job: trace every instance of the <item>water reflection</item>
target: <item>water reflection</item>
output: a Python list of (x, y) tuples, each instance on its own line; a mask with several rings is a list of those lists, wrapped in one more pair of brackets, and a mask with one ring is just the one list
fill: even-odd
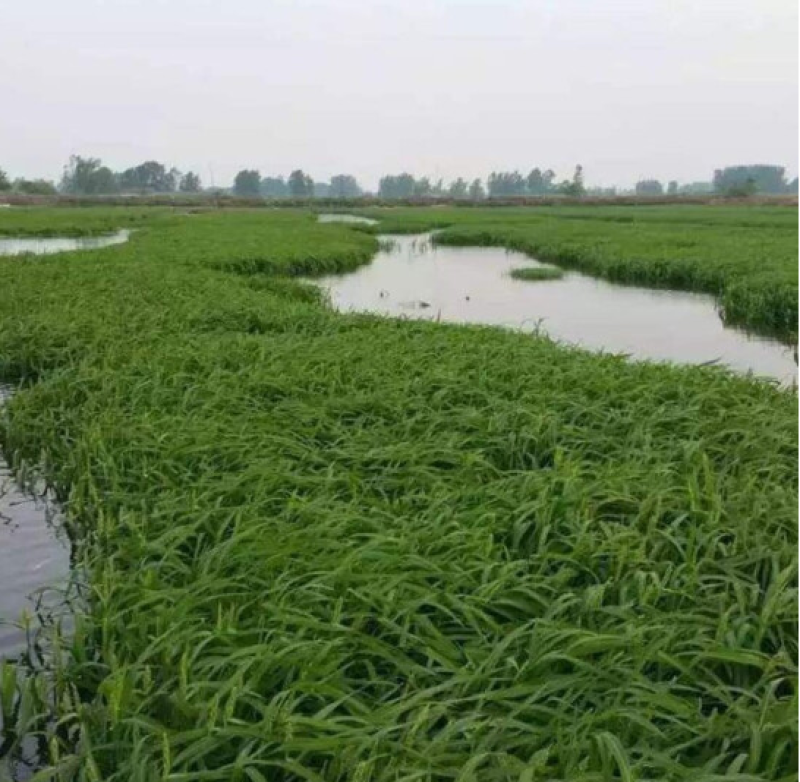
[[(31, 779), (47, 755), (46, 735), (37, 732), (41, 725), (39, 721), (29, 723), (30, 714), (25, 718), (25, 699), (22, 695), (29, 683), (28, 679), (52, 668), (49, 634), (57, 625), (71, 632), (68, 587), (71, 582), (71, 565), (70, 546), (58, 509), (50, 493), (41, 488), (37, 493), (22, 488), (15, 480), (8, 465), (0, 456), (0, 662), (11, 662), (15, 687), (7, 677), (5, 683), (4, 708), (0, 710), (0, 778), (16, 782)], [(0, 385), (0, 408), (10, 395), (11, 388)]]
[[(20, 654), (26, 649), (28, 632), (19, 623), (24, 614), (34, 618), (51, 610), (63, 600), (62, 588), (70, 573), (70, 554), (69, 543), (52, 499), (42, 490), (39, 496), (25, 490), (16, 483), (8, 465), (0, 454), (0, 660)], [(10, 390), (0, 385), (0, 407), (10, 395)], [(59, 587), (58, 591), (51, 594), (42, 591), (50, 587)]]

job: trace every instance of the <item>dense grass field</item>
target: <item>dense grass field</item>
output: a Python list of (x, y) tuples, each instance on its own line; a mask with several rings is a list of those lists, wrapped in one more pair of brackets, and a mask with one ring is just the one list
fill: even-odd
[[(2, 448), (15, 465), (39, 465), (66, 506), (88, 597), (54, 675), (55, 722), (37, 722), (35, 685), (31, 683), (19, 729), (39, 728), (47, 739), (54, 779), (114, 782), (487, 781), (541, 782), (791, 780), (797, 772), (797, 600), (796, 596), (797, 394), (712, 367), (671, 368), (563, 348), (545, 339), (494, 329), (336, 314), (292, 275), (341, 271), (369, 261), (378, 241), (360, 228), (316, 223), (310, 213), (269, 210), (183, 216), (163, 210), (0, 212), (0, 233), (139, 226), (125, 246), (37, 258), (0, 258), (0, 380), (19, 386), (0, 425)], [(601, 226), (589, 257), (611, 259), (629, 232), (698, 242), (681, 263), (661, 244), (660, 256), (701, 275), (708, 259), (760, 295), (765, 266), (784, 283), (792, 274), (778, 265), (795, 213), (722, 210), (718, 226), (711, 208), (692, 212), (692, 229), (630, 213), (548, 215), (514, 210), (484, 228), (480, 210), (392, 210), (391, 226), (454, 225), (440, 239), (554, 246), (591, 241), (588, 225)], [(644, 238), (623, 257), (629, 266), (656, 263)], [(755, 236), (711, 252), (729, 234)]]

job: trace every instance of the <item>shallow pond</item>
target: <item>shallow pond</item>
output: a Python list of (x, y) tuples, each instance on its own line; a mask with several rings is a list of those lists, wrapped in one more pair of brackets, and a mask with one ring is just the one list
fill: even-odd
[(328, 290), (332, 304), (342, 311), (368, 311), (387, 315), (465, 323), (490, 324), (528, 331), (540, 329), (556, 340), (594, 350), (629, 354), (636, 358), (694, 364), (718, 362), (736, 370), (792, 383), (798, 374), (793, 350), (779, 342), (725, 327), (717, 311), (713, 297), (704, 294), (618, 285), (568, 270), (561, 279), (540, 281), (516, 280), (508, 275), (513, 268), (545, 266), (522, 253), (489, 247), (469, 248), (438, 246), (432, 243), (429, 235), (381, 236), (382, 248), (371, 263), (350, 273), (325, 277), (314, 281)]
[[(62, 589), (70, 576), (70, 553), (69, 542), (60, 521), (55, 504), (45, 495), (37, 497), (21, 488), (14, 479), (7, 464), (0, 453), (0, 660), (17, 656), (25, 651), (27, 644), (27, 633), (19, 624), (24, 614), (31, 618), (31, 630), (35, 630), (44, 616), (62, 602)], [(10, 390), (0, 385), (0, 407), (10, 394)]]
[(40, 255), (70, 251), (96, 249), (126, 242), (130, 234), (129, 230), (121, 230), (113, 234), (97, 236), (73, 237), (0, 237), (0, 255), (18, 255), (28, 253)]
[(325, 223), (333, 223), (337, 222), (373, 225), (377, 224), (377, 220), (356, 215), (339, 213), (332, 213), (328, 214), (322, 214), (318, 215), (318, 222)]
[[(24, 688), (27, 678), (45, 669), (50, 652), (42, 643), (41, 630), (58, 622), (68, 633), (71, 629), (67, 593), (71, 578), (70, 546), (56, 504), (47, 493), (37, 496), (19, 486), (0, 453), (0, 663), (8, 661), (15, 665), (17, 687)], [(21, 782), (32, 778), (45, 754), (39, 736), (18, 732), (17, 717), (21, 708), (19, 689), (14, 695), (6, 691), (6, 707), (11, 703), (11, 713), (0, 708), (0, 778)], [(0, 408), (10, 395), (11, 388), (0, 385)]]

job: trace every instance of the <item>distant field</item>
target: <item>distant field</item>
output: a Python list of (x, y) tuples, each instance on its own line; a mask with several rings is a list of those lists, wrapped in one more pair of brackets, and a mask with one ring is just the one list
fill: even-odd
[[(49, 707), (31, 685), (17, 727), (41, 729), (61, 778), (109, 782), (422, 781), (604, 782), (608, 780), (790, 780), (796, 774), (797, 593), (797, 393), (711, 368), (646, 364), (562, 347), (546, 339), (494, 329), (336, 314), (315, 289), (290, 277), (348, 270), (370, 261), (378, 240), (361, 226), (319, 225), (308, 211), (231, 211), (186, 215), (165, 209), (0, 210), (0, 234), (91, 233), (136, 226), (127, 245), (37, 258), (0, 258), (0, 381), (19, 388), (0, 420), (0, 444), (15, 465), (39, 464), (67, 509), (88, 598), (53, 682), (59, 730), (30, 716)], [(796, 210), (720, 207), (573, 210), (375, 209), (380, 231), (444, 228), (438, 242), (502, 244), (615, 279), (716, 292), (732, 319), (789, 336), (796, 309)]]
[(297, 198), (243, 197), (227, 193), (209, 194), (172, 193), (141, 195), (34, 195), (0, 191), (0, 205), (62, 207), (128, 207), (145, 206), (207, 208), (227, 207), (284, 208), (294, 209), (339, 208), (357, 209), (367, 206), (411, 206), (420, 207), (457, 206), (463, 208), (505, 208), (574, 207), (582, 210), (586, 207), (695, 206), (706, 206), (744, 208), (771, 206), (798, 207), (797, 194), (760, 194), (744, 197), (733, 197), (716, 194), (667, 196), (642, 196), (632, 195), (571, 197), (562, 195), (494, 197), (477, 201), (444, 197), (417, 197), (406, 199), (384, 199), (377, 196), (363, 196), (351, 199), (309, 197)]

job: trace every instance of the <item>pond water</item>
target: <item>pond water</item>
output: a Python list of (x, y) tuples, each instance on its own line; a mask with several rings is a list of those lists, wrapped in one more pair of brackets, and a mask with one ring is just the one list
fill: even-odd
[[(36, 627), (48, 612), (62, 601), (62, 588), (70, 576), (70, 551), (69, 544), (53, 500), (45, 494), (36, 496), (19, 486), (12, 475), (9, 467), (0, 454), (0, 660), (16, 656), (25, 651), (27, 644), (26, 630), (18, 625), (24, 613), (32, 618), (32, 630)], [(10, 388), (0, 386), (0, 406), (10, 395)]]
[(131, 232), (127, 230), (121, 230), (113, 234), (98, 236), (72, 237), (0, 237), (0, 255), (18, 255), (28, 253), (40, 255), (70, 251), (95, 249), (127, 242)]
[(325, 223), (333, 223), (337, 222), (373, 225), (377, 224), (377, 221), (373, 219), (351, 214), (329, 213), (331, 214), (322, 214), (318, 215), (318, 222)]
[[(37, 496), (22, 488), (15, 480), (8, 465), (0, 454), (0, 662), (9, 661), (15, 665), (17, 685), (24, 688), (26, 678), (48, 667), (49, 650), (42, 642), (41, 629), (60, 621), (68, 633), (71, 627), (69, 614), (65, 609), (71, 574), (70, 546), (56, 505), (51, 496), (44, 492)], [(17, 711), (21, 706), (18, 691), (11, 699), (11, 715), (0, 710), (0, 778), (21, 782), (32, 778), (46, 753), (37, 735), (17, 732)], [(9, 387), (0, 385), (0, 408), (12, 393)]]
[(717, 311), (713, 297), (695, 293), (618, 285), (568, 270), (561, 279), (541, 281), (515, 280), (508, 275), (513, 268), (545, 266), (521, 253), (491, 247), (468, 248), (433, 245), (430, 235), (380, 236), (382, 248), (371, 263), (348, 274), (328, 276), (314, 281), (328, 291), (332, 304), (341, 311), (367, 311), (386, 315), (464, 323), (490, 324), (531, 332), (539, 329), (559, 341), (598, 351), (629, 354), (636, 358), (694, 364), (717, 362), (740, 372), (750, 372), (786, 383), (796, 382), (797, 370), (793, 349), (777, 341), (725, 327)]

